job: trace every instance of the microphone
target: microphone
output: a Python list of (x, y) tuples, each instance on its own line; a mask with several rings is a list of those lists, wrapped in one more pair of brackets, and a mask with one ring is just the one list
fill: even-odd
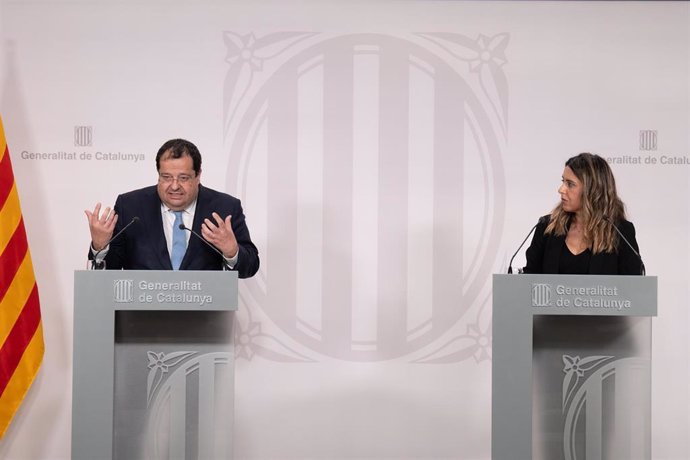
[(220, 251), (213, 245), (205, 239), (199, 234), (193, 230), (187, 227), (181, 223), (178, 228), (182, 230), (186, 230), (196, 237), (204, 243), (220, 256), (224, 267), (227, 270), (232, 270), (221, 251)]
[(539, 224), (543, 222), (544, 216), (540, 217), (537, 223), (531, 229), (518, 248), (511, 258), (509, 263), (509, 267), (507, 272), (508, 274), (512, 274), (513, 273), (512, 268), (512, 263), (517, 254), (524, 245), (527, 240), (534, 231)]
[(108, 247), (110, 243), (120, 236), (123, 232), (133, 224), (139, 221), (139, 219), (136, 215), (131, 221), (112, 237), (108, 241), (101, 250), (99, 250), (94, 254), (92, 262), (92, 269), (102, 269), (102, 264), (97, 262), (97, 257), (104, 249)]
[(640, 268), (642, 276), (646, 276), (646, 270), (642, 259), (639, 253), (622, 233), (620, 230), (607, 215), (603, 215), (603, 219), (613, 227), (618, 234), (640, 261)]

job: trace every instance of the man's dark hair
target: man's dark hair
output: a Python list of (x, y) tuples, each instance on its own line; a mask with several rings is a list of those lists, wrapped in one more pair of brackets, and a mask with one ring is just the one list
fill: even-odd
[(169, 152), (168, 158), (177, 159), (185, 156), (189, 156), (192, 158), (194, 171), (198, 175), (201, 170), (201, 161), (202, 163), (201, 155), (197, 147), (192, 143), (183, 139), (173, 139), (164, 143), (160, 148), (156, 156), (156, 167), (158, 172), (160, 169), (160, 160), (163, 155)]

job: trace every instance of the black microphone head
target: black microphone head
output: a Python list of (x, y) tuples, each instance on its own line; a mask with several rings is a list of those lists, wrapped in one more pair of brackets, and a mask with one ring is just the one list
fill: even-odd
[(179, 224), (178, 228), (182, 230), (187, 230), (187, 229), (184, 224), (180, 223), (182, 224)]
[(136, 217), (133, 217), (131, 223), (134, 223), (139, 221), (139, 217), (138, 216), (134, 216)]

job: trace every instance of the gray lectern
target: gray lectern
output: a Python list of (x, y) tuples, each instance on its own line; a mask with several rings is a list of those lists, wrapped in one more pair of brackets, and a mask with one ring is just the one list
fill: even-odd
[(558, 460), (651, 459), (651, 319), (657, 312), (657, 277), (568, 275), (493, 275), (492, 460), (524, 460), (539, 459)]
[(219, 459), (232, 458), (233, 382), (232, 312), (237, 309), (237, 273), (226, 271), (114, 271), (76, 271), (75, 279), (72, 445), (72, 458), (82, 460), (123, 459)]

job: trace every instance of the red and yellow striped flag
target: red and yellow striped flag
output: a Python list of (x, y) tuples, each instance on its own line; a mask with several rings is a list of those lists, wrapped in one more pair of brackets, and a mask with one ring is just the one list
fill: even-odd
[(39, 369), (44, 354), (44, 346), (38, 290), (34, 274), (17, 191), (2, 123), (0, 118), (0, 345), (0, 438), (3, 436), (33, 381)]

